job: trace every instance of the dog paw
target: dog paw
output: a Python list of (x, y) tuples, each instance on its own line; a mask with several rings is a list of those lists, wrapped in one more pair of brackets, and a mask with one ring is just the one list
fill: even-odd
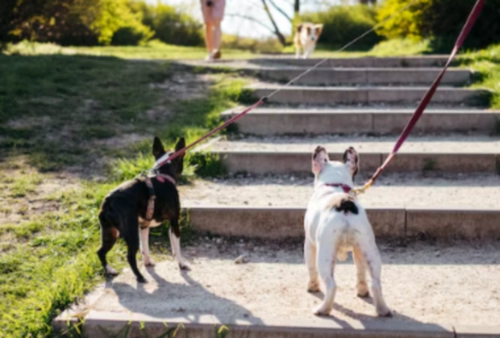
[(182, 270), (187, 271), (191, 271), (191, 268), (189, 264), (185, 262), (180, 262), (179, 264), (179, 268)]
[(369, 297), (369, 292), (368, 287), (366, 283), (366, 282), (362, 283), (358, 283), (357, 288), (357, 296), (361, 298), (365, 298)]
[(153, 267), (155, 266), (155, 262), (149, 257), (148, 257), (144, 259), (144, 265), (147, 267)]
[(328, 309), (326, 309), (322, 306), (321, 306), (313, 310), (313, 314), (317, 316), (329, 316), (330, 312), (330, 310)]
[(359, 292), (358, 290), (357, 295), (360, 298), (369, 298), (370, 296), (369, 292), (367, 291), (363, 292)]
[(118, 274), (118, 272), (110, 266), (108, 264), (105, 269), (105, 274), (111, 276), (117, 276)]
[(307, 292), (311, 293), (315, 293), (320, 292), (319, 284), (316, 280), (316, 282), (310, 282), (308, 283)]
[(386, 307), (382, 309), (377, 309), (377, 315), (380, 317), (391, 317), (393, 316), (392, 311), (388, 308)]
[(137, 276), (136, 280), (137, 280), (138, 283), (147, 283), (147, 280), (141, 275), (142, 276)]

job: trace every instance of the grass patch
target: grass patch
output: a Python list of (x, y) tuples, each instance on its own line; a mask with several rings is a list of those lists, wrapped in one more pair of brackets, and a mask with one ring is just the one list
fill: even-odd
[[(245, 81), (233, 73), (209, 74), (210, 81), (199, 87), (193, 98), (172, 95), (169, 82), (179, 69), (164, 62), (133, 62), (116, 58), (75, 55), (38, 55), (0, 55), (0, 118), (2, 133), (0, 140), (0, 155), (5, 159), (4, 168), (17, 171), (14, 176), (4, 174), (0, 176), (0, 197), (6, 199), (26, 199), (48, 175), (44, 171), (53, 170), (64, 171), (68, 166), (81, 168), (88, 176), (83, 175), (78, 179), (79, 189), (49, 194), (45, 200), (57, 203), (57, 209), (31, 215), (27, 205), (17, 209), (25, 221), (0, 225), (0, 305), (2, 334), (14, 337), (43, 337), (52, 335), (50, 321), (64, 308), (102, 280), (100, 264), (95, 253), (100, 242), (97, 214), (102, 198), (119, 183), (151, 167), (153, 160), (151, 149), (153, 136), (158, 135), (170, 150), (178, 137), (184, 136), (190, 142), (221, 123), (220, 113), (238, 103), (244, 94)], [(191, 153), (186, 156), (186, 165), (182, 181), (186, 182), (196, 175), (219, 175), (225, 171), (221, 161), (216, 157)], [(150, 235), (155, 255), (168, 253), (168, 232), (166, 227), (157, 227)], [(109, 177), (99, 182), (85, 180), (100, 171), (89, 165), (104, 159), (108, 162)], [(119, 268), (124, 267), (125, 247), (120, 242), (112, 251), (109, 257), (112, 264)], [(105, 146), (113, 139), (139, 132), (145, 136), (117, 146)], [(183, 241), (193, 238), (193, 231), (188, 227), (190, 213), (186, 212), (181, 219)], [(158, 106), (169, 112), (168, 116), (148, 117), (146, 111)], [(20, 164), (14, 160), (21, 157), (28, 162)], [(24, 170), (25, 165), (32, 165), (33, 171)]]
[(28, 193), (32, 193), (36, 191), (37, 185), (41, 183), (42, 179), (40, 175), (32, 173), (34, 174), (27, 175), (17, 176), (14, 181), (10, 188), (11, 193), (11, 197), (17, 198), (26, 196)]
[[(152, 41), (140, 46), (104, 46), (82, 47), (62, 47), (54, 44), (34, 43), (25, 41), (17, 44), (8, 46), (7, 53), (15, 55), (39, 55), (43, 54), (62, 55), (73, 55), (78, 54), (82, 55), (103, 56), (109, 56), (127, 59), (165, 59), (169, 60), (188, 59), (204, 59), (207, 55), (206, 47), (188, 47), (184, 46), (170, 45), (157, 41)], [(239, 59), (256, 57), (260, 54), (255, 54), (248, 51), (244, 51), (236, 49), (222, 49), (223, 58), (230, 58)]]
[(500, 45), (494, 45), (484, 50), (473, 52), (467, 52), (461, 55), (458, 60), (462, 66), (470, 67), (475, 73), (475, 80), (472, 86), (474, 88), (482, 88), (491, 91), (491, 94), (482, 98), (482, 103), (493, 108), (500, 109)]
[(393, 39), (389, 40), (383, 41), (374, 46), (368, 53), (369, 55), (381, 57), (388, 56), (394, 56), (397, 50), (397, 55), (404, 56), (418, 55), (422, 54), (426, 54), (431, 52), (430, 40), (416, 41), (409, 39)]

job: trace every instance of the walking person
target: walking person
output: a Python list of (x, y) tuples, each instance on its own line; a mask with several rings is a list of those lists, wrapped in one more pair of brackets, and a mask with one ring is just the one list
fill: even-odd
[(225, 7), (225, 0), (201, 0), (201, 4), (204, 22), (205, 24), (205, 40), (207, 49), (209, 54), (206, 59), (209, 60), (219, 59), (221, 56), (221, 52), (220, 50), (222, 37), (221, 28), (221, 22), (223, 19)]

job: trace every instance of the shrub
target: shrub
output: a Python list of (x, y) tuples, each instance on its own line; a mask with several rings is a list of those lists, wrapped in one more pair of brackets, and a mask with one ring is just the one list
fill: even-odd
[(190, 16), (184, 13), (180, 13), (175, 7), (159, 3), (155, 6), (149, 5), (142, 1), (135, 3), (135, 9), (141, 12), (143, 19), (142, 23), (155, 31), (154, 38), (170, 44), (189, 46), (199, 46), (204, 44), (202, 30), (201, 32), (202, 24)]
[(63, 45), (82, 45), (109, 44), (113, 41), (114, 34), (118, 32), (117, 41), (124, 41), (128, 44), (149, 39), (152, 35), (151, 30), (143, 24), (141, 15), (132, 11), (129, 0), (48, 0), (43, 2), (35, 0), (21, 0), (12, 5), (11, 0), (0, 7), (0, 38), (4, 41), (18, 41), (27, 40), (41, 42), (54, 42)]
[[(306, 13), (301, 16), (301, 21), (306, 22), (321, 23), (325, 26), (318, 42), (333, 47), (338, 47), (344, 45), (373, 27), (376, 23), (376, 10), (372, 7), (357, 5), (355, 6), (332, 6), (326, 11), (311, 13)], [(372, 32), (359, 41), (356, 46), (362, 49), (371, 48), (383, 39), (374, 32)]]
[(250, 51), (254, 53), (278, 53), (282, 51), (282, 46), (279, 41), (275, 38), (259, 39), (240, 37), (233, 35), (224, 35), (222, 39), (222, 48), (227, 49), (231, 49), (246, 50)]
[[(406, 11), (385, 23), (376, 32), (388, 38), (408, 37), (418, 40), (430, 38), (434, 51), (441, 52), (450, 50), (465, 22), (476, 0), (421, 0), (410, 6)], [(485, 4), (482, 12), (464, 44), (464, 48), (475, 49), (483, 48), (498, 41), (500, 33), (500, 0), (488, 0)], [(380, 20), (400, 10), (409, 4), (411, 0), (386, 0), (381, 6), (376, 17)]]

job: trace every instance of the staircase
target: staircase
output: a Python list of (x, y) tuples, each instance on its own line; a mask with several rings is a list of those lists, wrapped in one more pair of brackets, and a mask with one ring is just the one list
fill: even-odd
[[(360, 197), (380, 243), (384, 267), (383, 281), (386, 302), (396, 310), (395, 319), (373, 318), (373, 306), (354, 297), (354, 268), (352, 263), (337, 265), (336, 276), (340, 288), (331, 319), (311, 316), (311, 307), (319, 304), (319, 299), (305, 292), (306, 272), (302, 259), (301, 244), (258, 247), (257, 239), (274, 240), (302, 239), (305, 208), (312, 192), (311, 155), (316, 145), (325, 145), (332, 159), (339, 158), (348, 146), (354, 146), (360, 155), (361, 174), (355, 180), (361, 186), (385, 159), (416, 106), (447, 59), (442, 56), (414, 57), (331, 59), (292, 86), (281, 86), (318, 61), (277, 58), (242, 61), (224, 61), (206, 66), (235, 68), (242, 72), (258, 76), (261, 81), (248, 87), (257, 99), (278, 88), (283, 88), (268, 104), (251, 112), (237, 123), (238, 134), (211, 143), (208, 149), (222, 158), (234, 178), (202, 181), (181, 189), (182, 201), (194, 230), (212, 235), (249, 238), (232, 244), (221, 238), (186, 249), (186, 256), (196, 262), (192, 273), (181, 278), (173, 262), (163, 262), (145, 275), (149, 281), (144, 290), (137, 286), (130, 271), (124, 272), (111, 292), (103, 287), (86, 299), (92, 310), (85, 315), (85, 336), (104, 337), (100, 326), (115, 333), (131, 320), (136, 321), (131, 332), (140, 335), (142, 322), (148, 334), (159, 335), (165, 332), (164, 322), (186, 325), (187, 337), (218, 337), (215, 330), (222, 324), (231, 324), (228, 337), (438, 337), (500, 337), (500, 295), (495, 291), (500, 275), (500, 251), (491, 240), (500, 240), (500, 137), (500, 111), (485, 110), (486, 91), (464, 87), (471, 83), (471, 71), (451, 67), (411, 136), (375, 185)], [(406, 248), (392, 248), (383, 238), (435, 238), (447, 241), (457, 239), (490, 244), (471, 247), (419, 244)], [(243, 251), (251, 252), (251, 264), (233, 265), (231, 258)], [(72, 309), (60, 315), (53, 324), (62, 328), (77, 310)], [(204, 258), (202, 246), (219, 250), (212, 259)], [(225, 120), (242, 110), (232, 109), (222, 114)], [(225, 255), (226, 250), (237, 250)]]
[[(199, 189), (186, 190), (182, 200), (190, 211), (190, 218), (195, 229), (221, 235), (272, 238), (303, 237), (302, 221), (307, 201), (310, 196), (312, 179), (299, 181), (301, 177), (310, 176), (310, 160), (312, 151), (317, 144), (325, 146), (332, 159), (339, 158), (348, 146), (355, 146), (361, 158), (361, 174), (356, 183), (361, 186), (383, 162), (418, 104), (446, 61), (444, 56), (331, 59), (290, 87), (282, 85), (319, 61), (276, 58), (250, 60), (243, 62), (222, 62), (214, 66), (233, 67), (243, 72), (257, 76), (263, 81), (250, 85), (255, 97), (263, 97), (277, 88), (283, 89), (270, 99), (271, 103), (254, 110), (236, 123), (240, 135), (211, 144), (211, 151), (221, 156), (230, 172), (237, 173), (244, 179), (221, 182), (210, 187), (206, 199), (210, 205), (200, 204)], [(489, 93), (483, 90), (466, 88), (471, 82), (471, 70), (451, 67), (447, 72), (429, 107), (400, 151), (376, 184), (360, 200), (368, 210), (371, 222), (378, 236), (411, 236), (422, 234), (430, 237), (479, 239), (486, 238), (500, 238), (500, 178), (500, 138), (493, 136), (499, 132), (500, 111), (485, 109), (484, 104)], [(250, 190), (259, 190), (269, 203), (262, 203)], [(222, 114), (227, 120), (242, 109), (232, 109)]]

